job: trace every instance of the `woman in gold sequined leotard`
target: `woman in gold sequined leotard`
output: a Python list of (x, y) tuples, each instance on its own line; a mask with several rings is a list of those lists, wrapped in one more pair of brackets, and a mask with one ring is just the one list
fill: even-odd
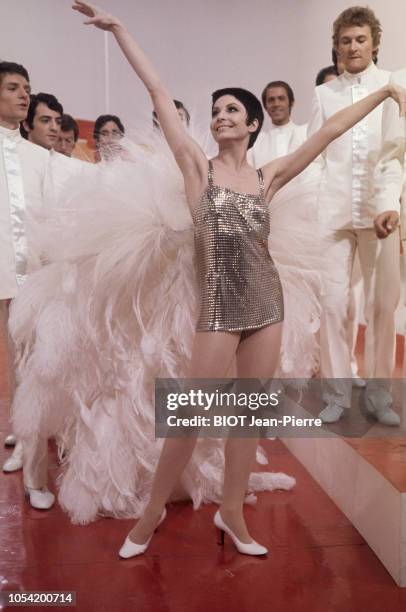
[[(293, 153), (267, 164), (258, 174), (246, 161), (247, 149), (253, 145), (263, 122), (263, 113), (260, 103), (251, 92), (237, 88), (219, 90), (213, 94), (211, 130), (219, 148), (218, 155), (209, 162), (198, 145), (184, 129), (171, 96), (147, 57), (121, 23), (114, 17), (83, 2), (76, 2), (73, 7), (89, 17), (88, 23), (113, 33), (127, 59), (149, 92), (163, 132), (184, 178), (186, 194), (195, 224), (196, 258), (201, 290), (201, 310), (194, 341), (188, 378), (220, 378), (226, 376), (231, 363), (236, 360), (238, 378), (271, 378), (279, 360), (283, 314), (283, 299), (277, 272), (267, 250), (269, 227), (267, 207), (276, 191), (308, 166), (330, 142), (341, 135), (388, 97), (392, 95), (404, 109), (405, 92), (395, 85), (390, 84), (331, 117), (318, 132)], [(223, 501), (214, 521), (223, 533), (227, 532), (240, 552), (253, 555), (265, 554), (267, 549), (253, 541), (249, 534), (243, 515), (243, 505), (248, 478), (258, 442), (255, 438), (231, 438), (226, 441)], [(165, 505), (192, 454), (196, 438), (170, 438), (165, 440), (148, 504), (143, 515), (129, 535), (120, 551), (122, 557), (137, 556), (147, 549), (155, 528), (166, 516)]]

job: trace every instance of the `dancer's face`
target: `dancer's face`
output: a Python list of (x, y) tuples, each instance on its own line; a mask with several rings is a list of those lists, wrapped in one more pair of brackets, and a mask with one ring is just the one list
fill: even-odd
[(247, 125), (247, 121), (248, 115), (245, 106), (233, 96), (226, 95), (219, 98), (213, 106), (212, 111), (211, 131), (214, 139), (219, 143), (230, 140), (241, 140), (245, 139), (249, 140), (249, 135), (257, 130), (258, 126), (258, 122), (255, 118), (251, 125)]
[(30, 93), (30, 87), (29, 83), (22, 75), (16, 74), (4, 74), (0, 83), (0, 125), (12, 129), (17, 128), (20, 122), (26, 118), (30, 101), (29, 97)]
[(60, 112), (52, 110), (45, 103), (39, 102), (35, 110), (35, 114), (33, 120), (33, 126), (31, 129), (25, 121), (24, 126), (28, 133), (28, 140), (37, 145), (49, 150), (53, 148), (56, 144), (60, 133), (62, 117)]
[(283, 87), (271, 87), (267, 89), (265, 100), (265, 108), (274, 125), (286, 125), (290, 120), (291, 108), (288, 95), (286, 89)]
[(376, 49), (373, 44), (371, 30), (369, 25), (363, 26), (352, 26), (341, 29), (339, 34), (338, 45), (336, 50), (338, 58), (348, 72), (356, 74), (365, 70), (373, 60), (373, 53)]

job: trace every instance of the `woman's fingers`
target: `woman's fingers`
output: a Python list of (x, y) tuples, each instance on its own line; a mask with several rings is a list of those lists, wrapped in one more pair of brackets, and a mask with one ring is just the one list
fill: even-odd
[(83, 2), (79, 0), (76, 0), (74, 5), (72, 5), (73, 10), (76, 10), (81, 13), (85, 15), (90, 17), (94, 17), (99, 11), (96, 6), (88, 3)]

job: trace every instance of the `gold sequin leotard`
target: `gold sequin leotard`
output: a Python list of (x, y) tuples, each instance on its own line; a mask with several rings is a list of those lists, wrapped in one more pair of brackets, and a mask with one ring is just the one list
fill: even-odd
[(194, 230), (197, 267), (201, 296), (201, 309), (196, 331), (225, 331), (234, 332), (259, 328), (282, 321), (283, 317), (283, 293), (278, 273), (268, 250), (268, 238), (270, 227), (268, 207), (264, 197), (264, 183), (261, 170), (257, 170), (261, 194), (257, 195), (239, 193), (214, 184), (212, 162), (209, 160), (208, 185), (194, 211)]

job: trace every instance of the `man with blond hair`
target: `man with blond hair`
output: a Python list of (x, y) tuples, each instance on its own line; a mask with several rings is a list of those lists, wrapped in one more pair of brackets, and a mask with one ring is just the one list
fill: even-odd
[[(399, 297), (400, 276), (398, 239), (394, 234), (384, 241), (379, 241), (375, 234), (373, 222), (378, 213), (397, 207), (401, 188), (401, 170), (395, 159), (388, 163), (388, 172), (376, 172), (382, 146), (382, 105), (351, 130), (329, 145), (323, 155), (323, 167), (319, 190), (319, 221), (323, 261), (322, 265), (323, 289), (321, 338), (321, 373), (325, 383), (323, 398), (327, 405), (320, 415), (324, 423), (336, 422), (351, 405), (351, 363), (348, 342), (348, 311), (350, 282), (355, 255), (358, 251), (365, 290), (365, 313), (367, 321), (365, 348), (365, 373), (367, 378), (366, 403), (368, 412), (385, 425), (399, 425), (399, 417), (391, 408), (392, 399), (388, 385), (376, 379), (390, 379), (393, 372), (395, 348), (395, 312)], [(359, 100), (388, 83), (391, 74), (375, 66), (381, 37), (381, 24), (370, 8), (356, 6), (347, 9), (340, 14), (333, 24), (333, 46), (339, 61), (344, 65), (344, 72), (338, 78), (316, 88), (308, 134), (313, 134), (327, 118), (346, 106)]]

